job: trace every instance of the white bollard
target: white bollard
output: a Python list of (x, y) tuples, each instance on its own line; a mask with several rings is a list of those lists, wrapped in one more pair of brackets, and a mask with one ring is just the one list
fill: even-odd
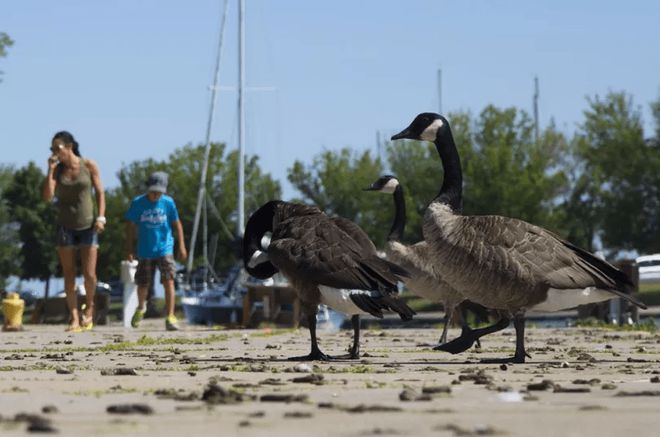
[(138, 305), (137, 288), (134, 279), (138, 263), (137, 260), (130, 261), (126, 260), (121, 260), (121, 279), (124, 285), (123, 296), (123, 323), (124, 327), (131, 327), (131, 319)]

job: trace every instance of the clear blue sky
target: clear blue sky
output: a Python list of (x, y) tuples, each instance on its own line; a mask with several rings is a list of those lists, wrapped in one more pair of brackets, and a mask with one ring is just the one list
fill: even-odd
[[(562, 130), (572, 133), (586, 106), (585, 96), (627, 90), (643, 108), (647, 127), (651, 128), (648, 103), (660, 97), (660, 3), (656, 1), (526, 1), (246, 0), (247, 85), (276, 87), (277, 91), (251, 92), (247, 99), (247, 153), (260, 155), (262, 167), (284, 183), (286, 198), (295, 194), (285, 181), (286, 171), (296, 158), (308, 162), (322, 150), (348, 146), (358, 150), (375, 147), (377, 130), (390, 133), (405, 126), (417, 112), (438, 109), (436, 71), (443, 68), (443, 111), (466, 109), (478, 112), (488, 103), (531, 109), (533, 77), (538, 74), (541, 89), (540, 113), (543, 126), (553, 117)], [(22, 166), (32, 159), (45, 169), (52, 134), (61, 129), (70, 130), (80, 142), (82, 154), (99, 161), (105, 186), (117, 186), (116, 171), (125, 163), (150, 157), (162, 159), (180, 145), (203, 142), (222, 0), (127, 0), (105, 1), (71, 0), (3, 0), (0, 4), (0, 29), (16, 40), (7, 58), (0, 59), (3, 81), (0, 85), (0, 163)], [(231, 0), (220, 79), (222, 85), (231, 86), (237, 83), (237, 0)], [(236, 94), (222, 91), (212, 140), (236, 145)]]

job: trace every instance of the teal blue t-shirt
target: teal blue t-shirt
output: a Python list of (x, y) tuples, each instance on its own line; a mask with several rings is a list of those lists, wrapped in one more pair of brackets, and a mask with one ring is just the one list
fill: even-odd
[(126, 219), (136, 224), (138, 228), (138, 249), (137, 254), (139, 258), (144, 258), (151, 259), (173, 254), (174, 241), (171, 224), (179, 220), (178, 212), (174, 200), (170, 197), (164, 194), (155, 202), (151, 202), (145, 193), (135, 198), (132, 202), (125, 216)]

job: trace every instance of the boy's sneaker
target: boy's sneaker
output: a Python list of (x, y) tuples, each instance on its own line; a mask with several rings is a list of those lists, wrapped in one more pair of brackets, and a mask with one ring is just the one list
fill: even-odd
[(167, 317), (165, 322), (166, 328), (166, 330), (170, 331), (174, 331), (179, 330), (178, 319), (174, 316), (172, 315)]
[(134, 315), (132, 317), (131, 321), (131, 325), (134, 329), (135, 328), (139, 327), (140, 322), (143, 320), (145, 312), (146, 311), (139, 308), (136, 308)]

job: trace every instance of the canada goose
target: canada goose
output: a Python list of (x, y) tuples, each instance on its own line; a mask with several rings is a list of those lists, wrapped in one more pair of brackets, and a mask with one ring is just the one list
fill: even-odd
[[(406, 214), (403, 187), (395, 176), (389, 175), (383, 175), (365, 190), (379, 192), (393, 195), (395, 210), (395, 214), (392, 226), (387, 239), (386, 252), (387, 258), (406, 269), (412, 276), (403, 279), (404, 284), (414, 294), (434, 302), (441, 301), (445, 311), (445, 317), (443, 330), (438, 343), (442, 344), (446, 343), (448, 327), (455, 312), (460, 303), (466, 298), (440, 277), (433, 269), (433, 261), (426, 241), (421, 241), (412, 245), (405, 245), (400, 241), (404, 232), (406, 221)], [(470, 330), (463, 316), (462, 324), (463, 334)]]
[[(354, 340), (350, 352), (351, 359), (359, 357), (359, 314), (370, 314), (382, 319), (384, 309), (396, 311), (403, 320), (410, 320), (415, 313), (404, 303), (397, 299), (397, 279), (408, 276), (404, 269), (377, 256), (375, 247), (361, 228), (346, 218), (330, 218), (317, 207), (275, 200), (266, 203), (251, 215), (247, 223), (243, 243), (243, 257), (246, 270), (251, 275), (261, 279), (268, 278), (279, 271), (288, 279), (298, 295), (307, 318), (312, 344), (310, 355), (292, 358), (302, 360), (330, 360), (319, 348), (316, 337), (316, 313), (318, 305), (322, 303), (336, 310), (353, 316)], [(267, 249), (262, 242), (263, 236), (270, 231), (271, 235)]]
[(464, 216), (460, 214), (462, 197), (462, 174), (460, 160), (448, 121), (438, 113), (423, 113), (418, 115), (408, 127), (391, 138), (433, 141), (441, 159), (444, 171), (444, 179), (439, 193), (426, 210), (423, 226), (423, 234), (431, 249), (434, 265), (444, 279), (470, 299), (489, 308), (501, 310), (502, 319), (493, 326), (474, 331), (445, 345), (441, 349), (454, 353), (461, 352), (471, 345), (475, 338), (507, 327), (512, 316), (516, 333), (516, 349), (513, 357), (488, 361), (524, 363), (526, 355), (524, 344), (524, 315), (527, 310), (555, 311), (604, 300), (619, 296), (642, 308), (646, 306), (626, 294), (633, 286), (626, 274), (605, 261), (542, 228), (517, 219), (500, 216)]

